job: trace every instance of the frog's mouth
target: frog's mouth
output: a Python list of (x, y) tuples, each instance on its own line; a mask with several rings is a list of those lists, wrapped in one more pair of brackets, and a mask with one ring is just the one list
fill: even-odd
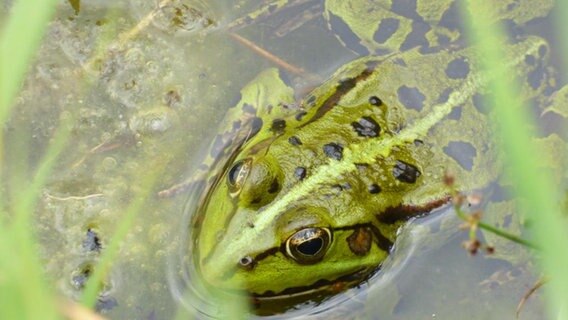
[(306, 299), (313, 298), (317, 301), (320, 295), (327, 296), (331, 293), (332, 294), (341, 292), (348, 288), (350, 288), (363, 283), (379, 270), (380, 270), (380, 266), (371, 268), (369, 267), (360, 269), (350, 274), (342, 276), (333, 280), (321, 279), (312, 284), (307, 286), (293, 287), (289, 288), (277, 293), (270, 291), (261, 294), (253, 293), (249, 293), (254, 300), (261, 301), (283, 301), (289, 299), (301, 298)]

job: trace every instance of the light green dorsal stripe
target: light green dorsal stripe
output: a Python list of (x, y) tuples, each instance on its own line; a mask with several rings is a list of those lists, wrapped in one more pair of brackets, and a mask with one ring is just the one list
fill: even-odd
[[(487, 84), (488, 78), (495, 75), (471, 71), (469, 76), (459, 89), (451, 93), (447, 101), (433, 107), (430, 113), (417, 120), (412, 124), (402, 130), (397, 135), (379, 141), (371, 140), (352, 145), (344, 149), (343, 157), (341, 161), (330, 160), (327, 165), (322, 166), (309, 177), (295, 186), (281, 198), (272, 203), (265, 211), (255, 213), (255, 220), (249, 221), (255, 226), (242, 233), (242, 225), (230, 225), (227, 231), (230, 235), (224, 237), (215, 254), (217, 263), (209, 266), (212, 273), (216, 273), (220, 276), (232, 266), (236, 266), (242, 254), (242, 248), (250, 247), (254, 251), (255, 239), (260, 239), (264, 234), (268, 234), (276, 218), (289, 207), (293, 206), (295, 202), (310, 194), (330, 181), (335, 181), (342, 175), (356, 170), (354, 163), (370, 163), (376, 161), (380, 157), (387, 157), (394, 147), (411, 142), (424, 136), (456, 107), (462, 105), (482, 87)], [(525, 55), (520, 55), (509, 60), (512, 67), (517, 66), (523, 62)], [(533, 46), (525, 50), (526, 54), (535, 54), (540, 46)]]
[(431, 128), (451, 112), (453, 108), (462, 104), (477, 91), (484, 81), (480, 75), (470, 77), (461, 90), (453, 92), (445, 103), (435, 106), (432, 112), (417, 121), (412, 125), (400, 131), (398, 135), (383, 140), (368, 140), (352, 145), (344, 150), (342, 161), (330, 160), (328, 164), (320, 167), (315, 173), (294, 187), (281, 198), (266, 209), (255, 222), (255, 230), (259, 232), (271, 225), (277, 215), (290, 205), (299, 200), (304, 196), (310, 194), (320, 186), (325, 184), (329, 181), (334, 181), (342, 175), (356, 170), (355, 163), (369, 163), (374, 162), (380, 157), (387, 157), (394, 147), (411, 142), (426, 135)]
[(356, 144), (344, 149), (342, 161), (330, 160), (327, 165), (322, 166), (309, 177), (295, 186), (281, 198), (274, 202), (265, 210), (257, 214), (257, 218), (253, 223), (255, 227), (248, 230), (246, 234), (237, 230), (230, 230), (234, 237), (228, 237), (233, 239), (223, 246), (218, 246), (222, 249), (218, 258), (223, 262), (216, 266), (235, 265), (242, 253), (241, 248), (246, 247), (248, 242), (260, 236), (273, 225), (273, 221), (289, 206), (293, 206), (295, 202), (312, 193), (320, 186), (335, 180), (342, 175), (356, 170), (354, 163), (370, 163), (376, 161), (380, 157), (388, 156), (394, 147), (410, 142), (426, 135), (431, 128), (438, 123), (451, 112), (453, 108), (466, 102), (486, 81), (480, 76), (473, 73), (463, 85), (461, 89), (453, 92), (445, 103), (434, 106), (432, 112), (400, 131), (398, 135), (381, 140), (369, 140)]

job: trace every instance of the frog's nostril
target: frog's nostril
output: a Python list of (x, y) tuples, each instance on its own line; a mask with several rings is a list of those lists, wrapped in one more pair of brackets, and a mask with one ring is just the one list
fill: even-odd
[(249, 256), (246, 256), (240, 259), (238, 264), (239, 266), (240, 267), (245, 270), (251, 270), (254, 268), (255, 264), (255, 262), (253, 258)]

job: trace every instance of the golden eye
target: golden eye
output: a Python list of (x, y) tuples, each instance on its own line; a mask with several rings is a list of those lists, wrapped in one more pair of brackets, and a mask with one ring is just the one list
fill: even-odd
[(231, 193), (238, 193), (242, 187), (250, 171), (251, 165), (251, 159), (243, 159), (234, 163), (232, 167), (229, 171), (227, 177), (228, 186)]
[(298, 231), (288, 238), (285, 245), (286, 253), (289, 257), (301, 264), (312, 264), (321, 261), (325, 255), (331, 243), (331, 232), (326, 228), (313, 227), (309, 228), (305, 228)]

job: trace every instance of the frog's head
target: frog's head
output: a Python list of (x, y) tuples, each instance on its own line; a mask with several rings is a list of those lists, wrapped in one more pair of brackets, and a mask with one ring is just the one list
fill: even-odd
[(260, 155), (241, 156), (231, 164), (210, 191), (201, 215), (203, 217), (197, 239), (195, 259), (203, 278), (215, 287), (233, 290), (244, 290), (259, 297), (308, 292), (326, 287), (339, 279), (352, 280), (347, 277), (355, 275), (366, 275), (386, 258), (390, 242), (382, 247), (374, 244), (386, 239), (376, 239), (381, 233), (369, 225), (360, 224), (344, 226), (336, 214), (336, 210), (347, 211), (349, 207), (327, 200), (319, 194), (285, 205), (283, 199), (290, 190), (289, 180), (285, 173), (290, 171), (288, 163), (267, 152)]

